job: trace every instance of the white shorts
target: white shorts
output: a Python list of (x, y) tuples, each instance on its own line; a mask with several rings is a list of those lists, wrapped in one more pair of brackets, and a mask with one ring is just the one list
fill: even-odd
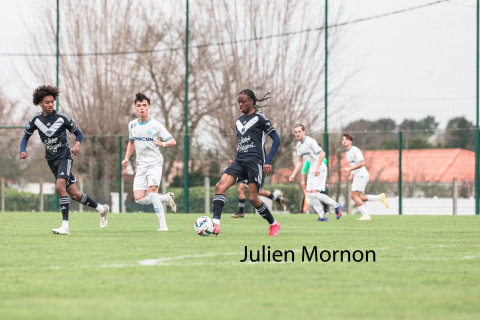
[(328, 170), (324, 170), (317, 176), (315, 176), (313, 171), (312, 174), (308, 174), (307, 181), (306, 190), (308, 191), (315, 190), (322, 191), (326, 191), (326, 182)]
[(351, 188), (351, 191), (355, 191), (364, 192), (367, 184), (369, 180), (369, 175), (368, 173), (366, 174), (358, 175), (354, 175), (354, 177)]
[(159, 186), (161, 181), (162, 175), (163, 165), (159, 164), (156, 164), (148, 166), (137, 167), (137, 171), (134, 180), (134, 184), (133, 186), (134, 192), (138, 190), (148, 190), (148, 187), (153, 186)]

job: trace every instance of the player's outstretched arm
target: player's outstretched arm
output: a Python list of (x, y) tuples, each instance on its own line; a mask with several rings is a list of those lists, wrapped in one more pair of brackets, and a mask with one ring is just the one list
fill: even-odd
[(128, 165), (128, 161), (135, 148), (135, 145), (134, 140), (129, 140), (129, 142), (127, 146), (126, 154), (125, 159), (121, 162), (123, 168), (126, 169)]
[(293, 182), (295, 179), (295, 177), (300, 170), (303, 164), (303, 160), (302, 157), (298, 157), (297, 162), (296, 164), (293, 172), (289, 179), (290, 182)]
[(20, 159), (27, 159), (28, 155), (27, 151), (26, 153), (26, 149), (28, 142), (28, 141), (31, 135), (25, 133), (25, 134), (21, 141), (21, 144), (19, 156)]

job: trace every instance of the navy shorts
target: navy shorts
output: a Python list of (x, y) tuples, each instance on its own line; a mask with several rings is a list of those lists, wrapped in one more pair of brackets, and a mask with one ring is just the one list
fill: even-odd
[(263, 166), (263, 162), (256, 162), (258, 161), (250, 162), (242, 162), (236, 161), (222, 173), (231, 175), (236, 177), (236, 182), (243, 182), (247, 184), (255, 183), (259, 186), (259, 190), (261, 190), (263, 186), (264, 181)]
[(60, 159), (47, 161), (50, 168), (56, 179), (65, 179), (67, 182), (66, 186), (68, 187), (76, 181), (76, 179), (71, 170), (72, 168), (73, 163), (73, 159), (67, 159)]

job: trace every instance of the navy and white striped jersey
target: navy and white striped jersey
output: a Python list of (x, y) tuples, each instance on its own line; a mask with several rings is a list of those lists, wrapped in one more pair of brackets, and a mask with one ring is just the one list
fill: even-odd
[(275, 129), (266, 116), (256, 110), (254, 113), (248, 116), (243, 115), (236, 120), (236, 135), (239, 143), (237, 148), (238, 154), (237, 160), (242, 162), (257, 161), (265, 162), (266, 155), (265, 146), (266, 136), (275, 131)]
[(43, 112), (39, 112), (32, 116), (24, 131), (28, 135), (32, 135), (37, 129), (46, 152), (45, 156), (46, 160), (55, 160), (65, 158), (71, 158), (71, 152), (67, 140), (67, 130), (72, 133), (76, 131), (77, 127), (73, 121), (68, 115), (59, 112), (53, 111), (52, 114), (47, 117), (43, 116)]

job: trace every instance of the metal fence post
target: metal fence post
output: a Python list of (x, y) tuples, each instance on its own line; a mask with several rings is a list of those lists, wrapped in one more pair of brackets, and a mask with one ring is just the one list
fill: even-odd
[(122, 163), (121, 165), (122, 159), (122, 136), (119, 136), (118, 143), (118, 182), (119, 202), (119, 213), (123, 212), (122, 211), (123, 194), (122, 181)]
[(5, 193), (4, 191), (5, 179), (3, 176), (0, 180), (1, 188), (1, 212), (5, 212)]
[(43, 187), (43, 179), (44, 178), (40, 177), (39, 182), (39, 212), (43, 212), (44, 210), (44, 204)]
[(457, 215), (457, 208), (458, 190), (458, 184), (456, 176), (454, 179), (453, 177), (453, 215)]
[(209, 177), (205, 177), (204, 179), (205, 193), (205, 205), (204, 203), (205, 214), (209, 214), (210, 212), (210, 181)]
[(399, 215), (403, 214), (402, 213), (402, 132), (398, 132), (398, 137), (399, 163), (399, 167), (398, 186), (399, 206)]
[[(83, 177), (78, 177), (78, 183), (80, 192), (84, 192)], [(83, 212), (83, 205), (81, 204), (79, 204), (79, 207), (78, 212)]]

